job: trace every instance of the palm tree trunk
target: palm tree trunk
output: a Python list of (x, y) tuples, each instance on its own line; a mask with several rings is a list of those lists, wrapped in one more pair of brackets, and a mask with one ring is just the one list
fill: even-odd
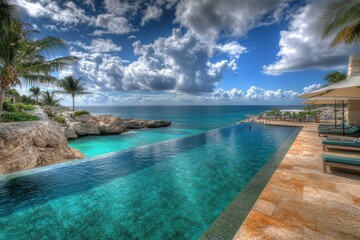
[(75, 95), (72, 95), (73, 105), (73, 111), (75, 111)]
[(0, 93), (0, 112), (2, 112), (3, 108), (3, 106), (5, 95), (6, 88), (4, 87), (2, 87)]

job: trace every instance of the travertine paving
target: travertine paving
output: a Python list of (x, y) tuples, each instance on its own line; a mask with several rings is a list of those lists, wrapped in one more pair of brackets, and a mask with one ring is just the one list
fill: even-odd
[[(306, 123), (274, 174), (235, 236), (234, 239), (317, 239), (360, 239), (360, 173), (354, 174), (333, 171), (332, 175), (322, 172), (322, 149), (321, 138), (317, 136), (317, 124)], [(352, 155), (360, 157), (359, 153)]]

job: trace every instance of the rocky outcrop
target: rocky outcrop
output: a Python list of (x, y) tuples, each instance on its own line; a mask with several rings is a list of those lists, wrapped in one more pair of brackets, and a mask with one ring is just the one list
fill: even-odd
[(149, 120), (145, 122), (145, 127), (148, 128), (157, 128), (161, 127), (168, 126), (172, 123), (171, 122), (163, 120)]
[(170, 126), (171, 122), (162, 120), (150, 120), (124, 119), (110, 115), (105, 115), (93, 116), (90, 114), (84, 114), (77, 116), (72, 112), (65, 108), (49, 107), (51, 108), (37, 109), (34, 113), (40, 116), (40, 121), (10, 123), (0, 123), (0, 174), (7, 173), (49, 165), (74, 159), (85, 157), (82, 153), (72, 148), (68, 147), (67, 139), (74, 139), (80, 136), (106, 134), (119, 134), (127, 131), (130, 129), (163, 127)]
[(73, 130), (78, 136), (91, 135), (99, 135), (100, 133), (100, 132), (97, 125), (94, 124), (89, 122), (72, 122), (66, 127)]
[(73, 129), (68, 128), (64, 128), (64, 133), (66, 138), (69, 139), (76, 139), (78, 137), (76, 133)]
[(65, 129), (49, 121), (34, 121), (32, 122), (4, 123), (0, 123), (0, 174), (8, 173), (52, 164), (67, 161), (71, 159), (84, 158), (83, 154), (76, 150), (68, 147), (65, 135)]
[(77, 115), (73, 112), (69, 111), (63, 111), (63, 109), (58, 110), (53, 107), (48, 109), (44, 109), (44, 112), (48, 114), (49, 118), (54, 119), (57, 117), (60, 117), (64, 119), (64, 123), (61, 125), (65, 128), (64, 133), (65, 137), (69, 139), (74, 139), (81, 136), (94, 135), (120, 134), (129, 130), (129, 129), (152, 128), (166, 127), (171, 125), (171, 121), (159, 120), (153, 120), (131, 119), (124, 119), (111, 115), (95, 115), (87, 114)]
[(131, 119), (127, 119), (124, 121), (124, 125), (125, 125), (127, 129), (137, 129), (144, 128), (145, 126), (145, 122), (143, 120)]

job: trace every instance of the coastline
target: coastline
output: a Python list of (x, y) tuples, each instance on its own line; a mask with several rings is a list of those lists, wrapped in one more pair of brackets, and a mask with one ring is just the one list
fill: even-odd
[[(37, 107), (33, 113), (40, 117), (39, 121), (0, 123), (0, 174), (10, 173), (33, 168), (55, 164), (85, 157), (81, 151), (70, 147), (67, 140), (90, 135), (98, 135), (121, 134), (132, 129), (166, 127), (171, 125), (171, 121), (159, 120), (125, 119), (110, 115), (99, 115), (95, 116), (85, 111), (78, 111), (73, 112), (63, 107), (48, 107), (42, 108)], [(76, 113), (80, 112), (80, 115)]]

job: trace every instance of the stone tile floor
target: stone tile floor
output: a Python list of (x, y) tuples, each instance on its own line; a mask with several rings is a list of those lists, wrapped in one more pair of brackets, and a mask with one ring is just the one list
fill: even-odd
[[(331, 174), (322, 172), (322, 148), (321, 139), (317, 134), (317, 124), (311, 123), (303, 123), (303, 128), (255, 204), (235, 236), (234, 240), (247, 239), (319, 239), (323, 240), (332, 239), (360, 239), (360, 173), (354, 174), (331, 170)], [(279, 125), (296, 125), (293, 123), (272, 123)], [(360, 154), (352, 153), (352, 155), (360, 158)]]

